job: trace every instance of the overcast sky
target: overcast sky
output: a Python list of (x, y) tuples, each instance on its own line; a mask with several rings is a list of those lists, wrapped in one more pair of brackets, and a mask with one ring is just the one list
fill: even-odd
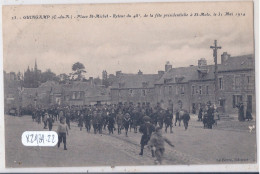
[[(101, 76), (102, 71), (106, 69), (109, 74), (119, 70), (126, 73), (137, 73), (139, 69), (145, 73), (157, 73), (158, 70), (163, 70), (166, 61), (170, 61), (173, 67), (197, 65), (197, 60), (201, 58), (206, 58), (209, 64), (213, 64), (213, 60), (212, 49), (208, 48), (213, 45), (215, 38), (222, 48), (219, 52), (218, 57), (224, 52), (228, 52), (233, 56), (254, 53), (253, 40), (253, 7), (251, 2), (229, 3), (173, 3), (155, 4), (151, 5), (147, 4), (130, 5), (126, 4), (116, 5), (77, 5), (71, 6), (67, 5), (32, 6), (27, 6), (19, 7), (9, 6), (3, 8), (4, 70), (8, 72), (13, 71), (17, 72), (26, 70), (28, 66), (33, 67), (36, 59), (39, 67), (38, 68), (44, 71), (49, 68), (58, 75), (61, 73), (70, 73), (72, 64), (79, 61), (85, 65), (87, 73), (87, 77), (94, 76)], [(240, 12), (247, 14), (243, 17), (232, 16), (224, 17), (191, 17), (165, 18), (113, 19), (73, 19), (51, 20), (11, 20), (12, 16), (22, 17), (28, 15), (45, 14), (54, 15), (67, 14), (75, 16), (79, 14), (85, 15), (94, 14), (131, 14), (180, 13), (208, 12), (213, 13), (212, 11), (225, 13), (227, 11), (235, 13)]]

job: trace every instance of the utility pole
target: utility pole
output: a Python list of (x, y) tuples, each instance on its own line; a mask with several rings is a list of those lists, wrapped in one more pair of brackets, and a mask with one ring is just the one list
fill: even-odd
[(217, 50), (222, 48), (219, 46), (217, 46), (217, 40), (214, 41), (214, 46), (210, 46), (211, 49), (213, 49), (213, 54), (215, 65), (215, 74), (214, 72), (215, 76), (215, 103), (217, 106), (218, 98), (218, 72), (217, 57)]

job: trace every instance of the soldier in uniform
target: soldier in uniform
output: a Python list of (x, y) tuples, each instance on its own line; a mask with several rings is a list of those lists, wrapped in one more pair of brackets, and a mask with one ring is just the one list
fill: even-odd
[(79, 123), (80, 131), (82, 131), (83, 123), (83, 117), (84, 117), (83, 113), (80, 113), (79, 118)]
[(207, 110), (207, 125), (208, 127), (206, 128), (212, 129), (212, 125), (213, 125), (215, 121), (214, 118), (214, 108), (212, 107), (210, 102), (208, 102), (207, 107), (208, 107)]
[(144, 122), (143, 118), (145, 118), (143, 117), (147, 115), (146, 114), (145, 109), (141, 109), (139, 113), (138, 114), (138, 125), (142, 125)]
[(113, 133), (111, 134), (113, 134), (114, 127), (115, 121), (115, 114), (113, 108), (112, 110), (108, 117), (108, 126), (109, 134)]
[(38, 125), (39, 124), (41, 123), (41, 112), (40, 108), (37, 108), (36, 115)]
[(53, 108), (53, 112), (55, 119), (56, 122), (58, 120), (57, 116), (58, 118), (58, 108), (56, 107)]
[(101, 114), (102, 114), (100, 110), (97, 114), (97, 127), (99, 134), (102, 134), (103, 120), (103, 118)]
[(150, 117), (151, 123), (155, 126), (157, 126), (157, 114), (153, 109), (151, 115), (150, 113)]
[[(138, 113), (137, 108), (134, 108), (131, 116), (132, 124), (132, 126), (130, 126), (134, 128), (134, 133), (137, 133), (138, 117)], [(130, 129), (131, 131), (131, 127)]]
[(150, 107), (150, 103), (147, 103), (145, 111), (146, 111), (146, 115), (150, 117), (151, 117), (151, 116), (153, 112), (152, 107)]
[(65, 115), (66, 115), (66, 124), (68, 125), (69, 129), (71, 129), (70, 126), (71, 115), (71, 111), (68, 109), (70, 108), (68, 108)]
[(61, 121), (61, 118), (65, 117), (64, 116), (64, 112), (61, 108), (58, 115), (58, 117)]
[(47, 123), (48, 115), (47, 111), (44, 115), (43, 119), (44, 125), (44, 129), (47, 129)]
[(161, 109), (159, 113), (157, 118), (160, 128), (164, 127), (163, 126), (164, 118), (165, 113), (163, 109)]
[(76, 119), (78, 122), (78, 127), (80, 127), (80, 118), (81, 114), (80, 110), (77, 110), (76, 113)]
[(139, 155), (143, 155), (144, 146), (147, 145), (148, 141), (149, 142), (152, 132), (156, 131), (155, 130), (154, 124), (153, 126), (150, 122), (150, 117), (146, 116), (144, 118), (144, 124), (141, 125), (139, 129), (139, 132), (143, 134), (141, 138), (140, 145), (141, 143), (141, 150), (139, 154)]
[(202, 121), (202, 117), (203, 109), (200, 105), (198, 116), (198, 121)]
[(181, 119), (182, 117), (185, 129), (186, 131), (188, 128), (188, 123), (190, 119), (190, 117), (189, 113), (185, 110), (181, 110), (179, 113)]
[(184, 109), (182, 109), (183, 105), (181, 100), (179, 100), (178, 103), (178, 108), (176, 110), (176, 114), (175, 123), (175, 127), (178, 120), (179, 122), (179, 126), (180, 126), (182, 118), (181, 117), (179, 112), (182, 110)]
[(119, 110), (119, 112), (116, 117), (117, 123), (118, 134), (121, 134), (121, 130), (123, 126), (123, 115), (121, 110)]
[(96, 134), (98, 129), (98, 123), (97, 116), (97, 112), (95, 109), (93, 112), (92, 124), (94, 129), (94, 134)]
[(54, 120), (50, 114), (48, 119), (47, 119), (49, 131), (53, 130), (52, 129)]
[(130, 115), (131, 114), (127, 113), (124, 115), (123, 123), (125, 130), (125, 134), (127, 138), (128, 134), (127, 136), (128, 133), (129, 126), (130, 124)]
[(176, 113), (175, 121), (175, 125), (176, 127), (176, 123), (179, 121), (179, 125), (180, 127), (180, 123), (179, 119), (180, 120), (179, 110), (177, 110)]
[(84, 116), (85, 125), (87, 132), (90, 132), (91, 126), (91, 114), (89, 109), (87, 110), (86, 108)]
[(165, 131), (167, 134), (167, 130), (169, 126), (170, 128), (170, 133), (173, 133), (172, 128), (173, 127), (172, 124), (173, 115), (171, 111), (168, 109), (167, 108), (165, 115), (165, 120), (164, 118), (165, 126)]
[(109, 113), (106, 108), (103, 108), (102, 111), (103, 127), (103, 129), (106, 130), (106, 128), (108, 120), (108, 115)]
[(36, 118), (36, 109), (33, 109), (32, 116), (32, 117), (33, 123)]
[(207, 123), (208, 117), (207, 113), (207, 109), (205, 108), (203, 111), (203, 117), (202, 122), (203, 120), (204, 129), (208, 127)]

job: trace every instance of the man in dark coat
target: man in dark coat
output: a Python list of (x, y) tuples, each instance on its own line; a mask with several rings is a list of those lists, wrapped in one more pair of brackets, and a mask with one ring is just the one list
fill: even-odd
[(207, 113), (207, 124), (209, 129), (212, 129), (212, 125), (215, 123), (214, 116), (214, 109), (210, 104), (206, 105), (208, 106)]
[(85, 109), (87, 110), (85, 110), (84, 119), (85, 125), (87, 132), (90, 132), (91, 126), (91, 115), (90, 110)]
[(139, 129), (139, 132), (143, 134), (141, 138), (140, 145), (141, 143), (141, 153), (140, 151), (139, 155), (143, 155), (143, 151), (145, 144), (146, 146), (149, 141), (152, 133), (153, 131), (154, 133), (155, 129), (154, 125), (150, 123), (150, 117), (146, 116), (142, 119), (144, 120), (144, 124), (141, 125)]
[(97, 119), (98, 115), (97, 117), (97, 112), (95, 109), (93, 112), (92, 124), (94, 129), (94, 134), (96, 134), (98, 130), (98, 117)]
[(68, 109), (67, 108), (65, 116), (66, 118), (66, 124), (67, 124), (69, 129), (71, 129), (70, 126), (71, 115), (71, 111)]
[(112, 133), (113, 135), (113, 129), (114, 131), (115, 126), (114, 128), (115, 121), (114, 110), (112, 110), (108, 117), (108, 126), (109, 134), (111, 134)]
[(169, 109), (166, 110), (164, 121), (165, 123), (165, 131), (167, 134), (167, 130), (169, 126), (170, 128), (170, 133), (173, 133), (172, 129), (173, 125), (172, 124), (173, 114), (171, 110)]
[(242, 102), (238, 105), (237, 104), (238, 112), (238, 120), (240, 121), (244, 121), (245, 120), (244, 115), (244, 106)]
[(116, 116), (117, 127), (118, 131), (118, 135), (121, 134), (121, 130), (123, 127), (123, 121), (124, 115), (123, 115), (121, 110), (119, 110), (119, 112)]
[(49, 131), (53, 130), (52, 129), (54, 120), (50, 114), (48, 119), (47, 119)]
[(183, 121), (185, 129), (186, 131), (188, 128), (188, 123), (190, 119), (190, 117), (189, 113), (185, 110), (181, 110), (179, 113), (181, 118), (183, 119)]
[[(134, 133), (137, 133), (137, 127), (139, 118), (139, 114), (137, 108), (134, 108), (132, 112), (132, 115), (130, 115), (131, 117), (132, 122), (132, 126), (134, 129)], [(130, 129), (131, 131), (131, 128)]]
[(200, 105), (198, 116), (198, 121), (202, 121), (202, 117), (203, 109)]
[(83, 123), (84, 119), (83, 121), (84, 117), (83, 113), (80, 113), (78, 120), (79, 123), (78, 124), (80, 128), (80, 131), (82, 131)]

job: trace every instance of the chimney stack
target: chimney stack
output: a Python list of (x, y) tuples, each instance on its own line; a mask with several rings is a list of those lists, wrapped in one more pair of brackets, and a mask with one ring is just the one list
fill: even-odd
[(161, 77), (162, 75), (163, 77), (164, 71), (158, 71), (158, 75)]
[(221, 64), (223, 64), (230, 58), (230, 54), (226, 53), (228, 52), (223, 52), (223, 54), (221, 56)]
[(202, 58), (198, 60), (198, 68), (200, 69), (204, 67), (205, 66), (207, 66), (207, 62), (205, 58)]
[(121, 71), (116, 71), (116, 77), (118, 77), (123, 73)]
[(140, 70), (139, 69), (138, 75), (143, 75), (143, 72)]
[(170, 71), (168, 70), (172, 69), (172, 66), (168, 60), (165, 65), (165, 72)]

